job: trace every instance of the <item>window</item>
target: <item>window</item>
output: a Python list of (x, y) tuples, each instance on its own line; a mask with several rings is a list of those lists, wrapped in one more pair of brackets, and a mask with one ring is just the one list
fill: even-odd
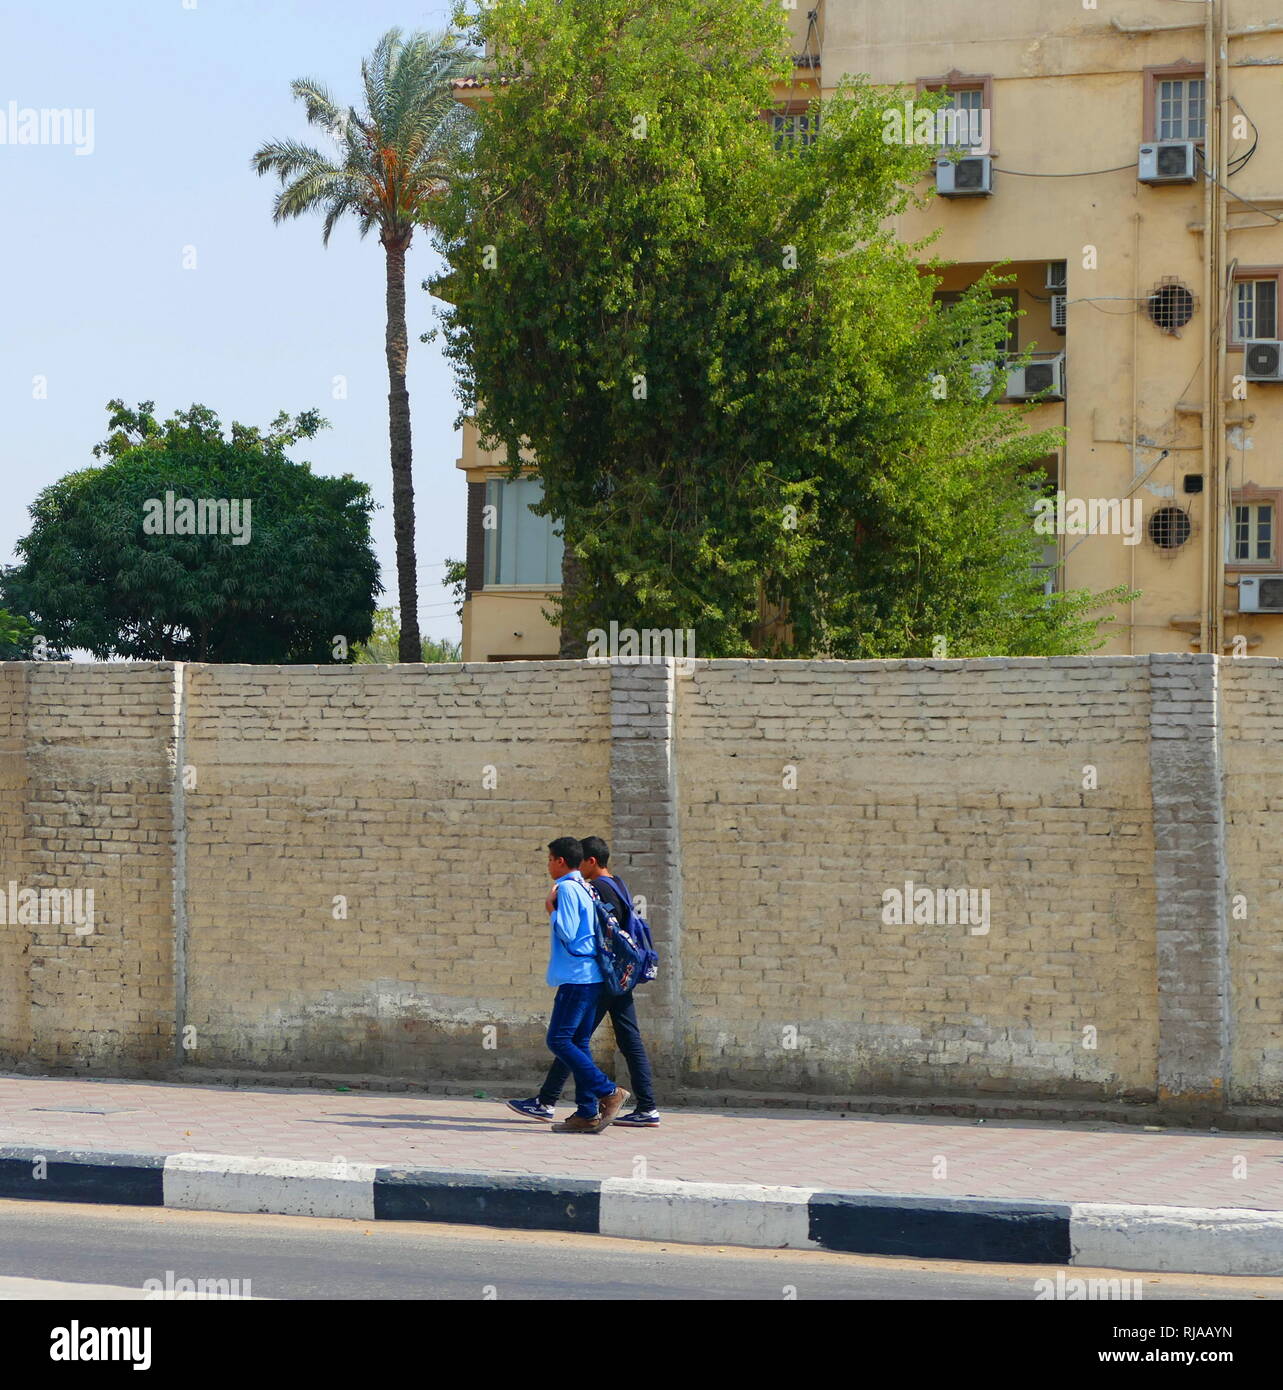
[(1034, 567), (1041, 580), (1044, 594), (1049, 596), (1059, 591), (1059, 557), (1058, 546), (1054, 541), (1043, 545), (1041, 562)]
[(984, 153), (991, 153), (993, 106), (993, 80), (990, 75), (964, 74), (956, 69), (943, 76), (917, 80), (918, 93), (947, 91), (947, 104), (938, 118), (937, 131), (943, 126), (942, 143), (947, 147), (958, 149), (974, 149)]
[[(1010, 301), (1011, 309), (1008, 327), (1008, 336), (1004, 350), (1007, 355), (1014, 356), (1019, 354), (1018, 290), (1012, 289), (993, 292), (993, 298), (998, 299), (1005, 298)], [(963, 298), (965, 291), (938, 291), (933, 294), (933, 299), (944, 306), (951, 308)]]
[(1206, 137), (1206, 85), (1203, 67), (1186, 62), (1166, 67), (1145, 69), (1144, 137), (1145, 141), (1187, 140), (1204, 141)]
[(1277, 539), (1280, 511), (1283, 500), (1283, 488), (1267, 488), (1250, 481), (1232, 490), (1225, 520), (1225, 561), (1227, 569), (1247, 572), (1277, 569), (1280, 565), (1279, 548)]
[(1232, 340), (1240, 344), (1253, 339), (1279, 339), (1278, 323), (1279, 275), (1272, 275), (1265, 278), (1247, 277), (1236, 279), (1232, 304)]
[(1275, 533), (1274, 506), (1273, 502), (1247, 502), (1234, 504), (1231, 558), (1235, 563), (1272, 563), (1274, 555), (1274, 537)]
[(987, 144), (986, 117), (984, 113), (984, 89), (981, 85), (950, 92), (945, 111), (954, 115), (945, 118), (946, 144), (955, 148), (984, 148)]
[(1150, 518), (1148, 525), (1148, 535), (1154, 545), (1164, 550), (1175, 550), (1185, 544), (1192, 534), (1192, 524), (1188, 515), (1183, 509), (1177, 506), (1170, 505), (1158, 509)]
[(1237, 504), (1234, 508), (1234, 532), (1233, 559), (1239, 562), (1269, 562), (1273, 555), (1273, 506), (1268, 503)]
[(556, 586), (561, 583), (563, 541), (555, 532), (553, 519), (535, 515), (529, 508), (542, 500), (542, 483), (536, 476), (513, 480), (491, 479), (486, 482), (486, 505), (493, 508), (493, 524), (484, 531), (484, 563), (485, 585), (525, 585)]
[[(1041, 582), (1044, 595), (1050, 596), (1060, 590), (1060, 544), (1054, 536), (1049, 538), (1044, 537), (1041, 549), (1041, 558), (1034, 566), (1035, 573)], [(1042, 500), (1055, 502), (1059, 484), (1060, 462), (1058, 454), (1050, 454), (1027, 466), (1026, 476), (1038, 479)], [(1040, 510), (1036, 504), (1031, 509), (1031, 515), (1036, 518)]]
[(1173, 277), (1168, 277), (1166, 281), (1154, 290), (1147, 302), (1148, 313), (1153, 323), (1161, 329), (1174, 335), (1192, 320), (1196, 306), (1196, 299), (1193, 293)]
[(771, 118), (776, 152), (791, 154), (813, 144), (817, 138), (819, 120), (818, 115), (806, 110), (796, 110), (773, 114)]
[(1205, 136), (1205, 79), (1200, 77), (1163, 79), (1159, 81), (1156, 97), (1157, 107), (1157, 139), (1162, 140), (1202, 140)]

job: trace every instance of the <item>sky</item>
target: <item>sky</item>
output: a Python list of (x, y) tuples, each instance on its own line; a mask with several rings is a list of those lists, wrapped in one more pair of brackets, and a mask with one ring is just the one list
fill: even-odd
[[(377, 504), (372, 529), (384, 587), (380, 606), (395, 604), (384, 328), (384, 258), (375, 233), (362, 243), (354, 226), (340, 226), (324, 248), (319, 216), (272, 223), (275, 178), (258, 178), (250, 168), (251, 153), (269, 138), (299, 138), (323, 144), (289, 91), (296, 77), (317, 77), (345, 104), (358, 99), (361, 61), (388, 27), (443, 29), (450, 4), (333, 0), (43, 0), (0, 10), (0, 241), (0, 563), (12, 563), (37, 493), (69, 471), (93, 465), (92, 446), (105, 438), (108, 400), (153, 401), (160, 416), (200, 401), (224, 419), (265, 426), (278, 412), (317, 408), (332, 427), (290, 451), (323, 475), (350, 473), (370, 484)], [(434, 324), (433, 300), (418, 287), (438, 266), (422, 232), (409, 252), (407, 284), (421, 625), (425, 636), (459, 638), (459, 624), (442, 581), (444, 559), (464, 556), (466, 500), (452, 371), (437, 345), (417, 341)], [(7, 138), (10, 102), (18, 109), (67, 108), (83, 113), (69, 143), (17, 144)], [(346, 399), (335, 399), (337, 377), (346, 381)]]

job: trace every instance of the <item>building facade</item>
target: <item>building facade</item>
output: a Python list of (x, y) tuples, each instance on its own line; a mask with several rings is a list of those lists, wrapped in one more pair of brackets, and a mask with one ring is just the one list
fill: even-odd
[[(1274, 0), (1212, 0), (1201, 6), (1146, 0), (934, 0), (929, 6), (885, 0), (802, 0), (785, 6), (795, 39), (797, 71), (772, 118), (782, 144), (816, 138), (812, 102), (850, 73), (888, 88), (886, 139), (928, 139), (943, 146), (931, 178), (939, 196), (898, 218), (895, 229), (908, 242), (939, 232), (931, 253), (950, 263), (937, 292), (946, 301), (1000, 265), (1013, 308), (1009, 349), (1032, 360), (1007, 378), (1009, 399), (1038, 398), (1029, 427), (1063, 426), (1067, 443), (1046, 465), (1056, 502), (1040, 514), (1048, 588), (1102, 590), (1123, 586), (1136, 597), (1114, 607), (1105, 653), (1198, 652), (1283, 656), (1283, 554), (1279, 539), (1283, 470), (1283, 120), (1283, 11)], [(460, 463), (469, 480), (469, 576), (463, 651), (469, 661), (556, 655), (559, 636), (547, 613), (559, 579), (560, 551), (550, 523), (527, 510), (538, 480), (505, 481), (502, 460), (484, 453), (469, 426)], [(916, 93), (948, 90), (952, 117), (927, 125), (912, 104)]]

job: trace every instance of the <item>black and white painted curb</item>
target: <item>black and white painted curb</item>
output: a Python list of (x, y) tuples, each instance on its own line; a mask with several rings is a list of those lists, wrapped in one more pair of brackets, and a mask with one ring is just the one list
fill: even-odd
[(600, 1234), (624, 1238), (765, 1248), (814, 1249), (906, 1258), (1080, 1266), (1112, 1269), (1248, 1276), (1283, 1276), (1283, 1212), (1242, 1209), (894, 1196), (802, 1188), (630, 1179), (583, 1179), (383, 1167), (374, 1165), (184, 1153), (166, 1156), (0, 1145), (0, 1198), (152, 1206), (190, 1210), (459, 1223), (493, 1227)]

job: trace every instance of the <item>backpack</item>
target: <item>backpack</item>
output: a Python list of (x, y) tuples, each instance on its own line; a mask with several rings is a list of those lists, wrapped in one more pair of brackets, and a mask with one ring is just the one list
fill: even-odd
[(604, 989), (612, 996), (620, 996), (630, 991), (641, 979), (646, 958), (644, 950), (628, 930), (620, 925), (615, 910), (600, 897), (588, 881), (581, 885), (587, 889), (594, 911), (594, 948), (587, 952), (571, 951), (567, 948), (569, 954), (586, 958), (594, 956), (602, 973)]
[(630, 892), (622, 880), (612, 875), (612, 882), (616, 890), (624, 901), (628, 911), (628, 919), (624, 926), (625, 932), (641, 947), (642, 957), (641, 969), (636, 984), (645, 983), (654, 980), (658, 973), (659, 956), (654, 947), (650, 929), (647, 922), (637, 911)]
[(609, 995), (619, 996), (629, 992), (641, 980), (646, 958), (644, 948), (625, 926), (619, 923), (615, 910), (600, 897), (590, 882), (586, 883), (594, 908), (595, 918), (597, 963), (602, 972), (604, 985)]

